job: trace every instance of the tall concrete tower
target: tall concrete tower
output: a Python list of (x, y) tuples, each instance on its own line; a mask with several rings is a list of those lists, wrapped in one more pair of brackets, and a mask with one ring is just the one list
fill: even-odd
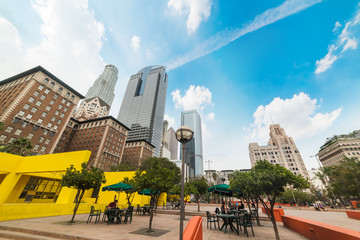
[(118, 116), (118, 120), (127, 126), (131, 129), (127, 137), (127, 141), (146, 140), (155, 146), (154, 152), (154, 156), (160, 156), (160, 152), (163, 126), (165, 105), (167, 86), (167, 79), (166, 68), (163, 66), (149, 66), (142, 69), (136, 74), (131, 76), (122, 103)]
[(85, 100), (91, 98), (98, 97), (111, 107), (115, 94), (114, 93), (115, 86), (117, 82), (118, 78), (118, 70), (114, 65), (110, 65), (110, 64), (105, 66), (105, 68), (103, 72), (94, 83), (93, 85), (88, 91), (85, 97)]
[(309, 178), (308, 172), (306, 168), (300, 153), (292, 137), (288, 137), (285, 132), (283, 128), (278, 124), (270, 124), (270, 138), (267, 145), (261, 146), (257, 143), (249, 143), (249, 154), (252, 167), (256, 164), (256, 161), (262, 160), (266, 160), (274, 164), (279, 164), (283, 166), (289, 170), (296, 175), (301, 175), (306, 178)]

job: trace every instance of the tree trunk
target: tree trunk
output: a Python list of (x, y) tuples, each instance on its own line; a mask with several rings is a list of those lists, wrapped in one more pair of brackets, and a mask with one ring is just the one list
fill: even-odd
[(255, 203), (256, 217), (257, 225), (260, 226), (261, 225), (260, 222), (258, 211), (259, 206), (258, 205), (258, 200), (259, 199), (255, 198)]
[(275, 218), (272, 212), (272, 217), (271, 222), (272, 222), (275, 234), (275, 236), (276, 240), (280, 240), (280, 238), (276, 222)]
[(152, 232), (152, 228), (153, 214), (154, 202), (154, 198), (155, 197), (151, 196), (150, 203), (151, 210), (149, 222), (149, 227), (148, 232), (150, 233)]
[(73, 212), (74, 211), (72, 218), (70, 222), (73, 223), (74, 223), (74, 219), (79, 206), (81, 200), (84, 194), (85, 190), (82, 190), (78, 189), (78, 193), (80, 192), (80, 194), (78, 194), (77, 193), (75, 205)]
[(200, 199), (201, 198), (197, 199), (198, 205), (198, 212), (200, 212)]

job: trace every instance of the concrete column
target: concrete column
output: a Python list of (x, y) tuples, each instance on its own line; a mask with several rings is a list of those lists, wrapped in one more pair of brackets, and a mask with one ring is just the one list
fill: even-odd
[(19, 180), (22, 174), (13, 173), (9, 173), (0, 184), (0, 205), (6, 203), (7, 198), (8, 199), (12, 192)]

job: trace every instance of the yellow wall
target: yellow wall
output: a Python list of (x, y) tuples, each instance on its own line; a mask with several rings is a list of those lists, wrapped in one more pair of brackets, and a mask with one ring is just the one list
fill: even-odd
[[(79, 151), (75, 152), (61, 153), (56, 154), (26, 157), (19, 156), (0, 152), (0, 221), (7, 220), (60, 215), (69, 215), (73, 213), (74, 201), (77, 190), (63, 187), (55, 204), (52, 199), (45, 200), (35, 199), (30, 203), (24, 203), (24, 199), (18, 199), (28, 181), (31, 176), (43, 177), (54, 179), (61, 179), (62, 175), (71, 164), (77, 169), (81, 169), (81, 163), (88, 161), (91, 151)], [(135, 172), (105, 172), (107, 182), (101, 186), (97, 203), (98, 204), (94, 204), (96, 198), (91, 198), (93, 190), (86, 191), (78, 210), (78, 213), (88, 213), (92, 205), (97, 209), (104, 210), (107, 205), (114, 200), (115, 194), (120, 208), (127, 208), (126, 193), (120, 193), (109, 191), (101, 191), (102, 187), (120, 182), (126, 177), (132, 178)], [(141, 195), (136, 193), (133, 200), (132, 205), (136, 207), (138, 204), (142, 206), (150, 203), (150, 197)], [(166, 203), (166, 193), (162, 193), (159, 198), (158, 205), (161, 206)]]

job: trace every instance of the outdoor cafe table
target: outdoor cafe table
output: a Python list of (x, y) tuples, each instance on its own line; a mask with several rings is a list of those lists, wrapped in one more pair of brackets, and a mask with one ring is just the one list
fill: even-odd
[(154, 208), (150, 206), (143, 206), (143, 214), (144, 216), (147, 212), (150, 216), (150, 209)]
[(108, 209), (107, 209), (104, 214), (107, 215), (108, 223), (108, 224), (115, 219), (109, 219), (110, 214), (114, 213), (116, 220), (116, 222), (120, 222), (121, 214), (122, 212), (126, 211), (126, 209), (112, 208)]
[(215, 216), (220, 217), (223, 219), (223, 224), (220, 229), (221, 232), (225, 226), (225, 228), (224, 233), (226, 234), (227, 227), (230, 226), (230, 229), (234, 231), (239, 235), (239, 233), (237, 229), (238, 228), (234, 226), (233, 223), (239, 217), (238, 215), (228, 214), (218, 214)]

